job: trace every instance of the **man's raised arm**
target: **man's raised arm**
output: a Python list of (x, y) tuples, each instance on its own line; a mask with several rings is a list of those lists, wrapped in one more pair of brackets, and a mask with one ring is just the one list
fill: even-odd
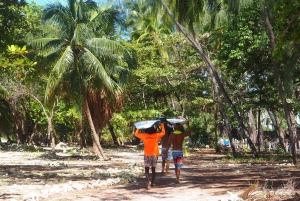
[(188, 121), (187, 120), (188, 132), (187, 130), (184, 134), (184, 136), (191, 136), (191, 131), (190, 126)]

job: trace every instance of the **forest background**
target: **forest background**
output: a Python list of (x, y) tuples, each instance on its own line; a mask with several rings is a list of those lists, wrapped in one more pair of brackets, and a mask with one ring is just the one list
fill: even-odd
[(300, 93), (299, 82), (300, 2), (295, 0), (288, 1), (248, 0), (213, 1), (207, 0), (163, 1), (111, 1), (102, 5), (92, 1), (69, 0), (67, 5), (52, 3), (42, 6), (24, 1), (11, 0), (0, 3), (0, 132), (2, 139), (22, 144), (52, 146), (52, 153), (55, 154), (55, 145), (61, 142), (78, 143), (82, 148), (92, 146), (94, 153), (106, 159), (102, 146), (112, 144), (139, 143), (133, 135), (133, 124), (138, 121), (166, 117), (174, 117), (181, 116), (189, 119), (192, 130), (191, 142), (194, 146), (209, 145), (213, 146), (219, 151), (219, 138), (229, 139), (233, 158), (245, 151), (237, 149), (234, 139), (245, 139), (253, 156), (258, 158), (266, 140), (279, 142), (276, 150), (280, 153), (285, 151), (288, 145), (291, 152), (285, 156), (297, 164), (299, 103)]

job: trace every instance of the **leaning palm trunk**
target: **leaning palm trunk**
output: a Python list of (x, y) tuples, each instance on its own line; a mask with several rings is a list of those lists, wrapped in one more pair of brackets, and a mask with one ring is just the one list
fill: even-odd
[[(215, 68), (215, 67), (210, 59), (204, 52), (201, 46), (198, 41), (193, 39), (185, 30), (182, 26), (175, 18), (166, 4), (164, 0), (161, 0), (162, 3), (167, 12), (175, 23), (179, 29), (184, 35), (192, 44), (197, 50), (200, 54), (206, 65), (211, 71), (212, 73), (212, 77), (214, 77), (218, 85), (220, 90), (223, 95), (225, 100), (227, 103), (231, 108), (232, 109), (241, 129), (243, 136), (246, 136), (247, 140), (248, 143), (255, 157), (258, 157), (258, 153), (253, 143), (248, 134), (247, 129), (244, 124), (242, 119), (239, 114), (236, 108), (229, 97), (221, 81)], [(194, 38), (196, 38), (195, 34), (194, 33)]]
[[(221, 115), (225, 122), (225, 128), (229, 138), (230, 144), (232, 151), (233, 157), (237, 156), (236, 155), (236, 150), (235, 146), (233, 142), (233, 138), (231, 133), (229, 121), (225, 111), (223, 103), (220, 97), (219, 90), (218, 90), (216, 81), (214, 77), (212, 76), (213, 89), (215, 94), (218, 101), (218, 103)], [(210, 74), (212, 75), (212, 71), (213, 70), (209, 69)]]
[(85, 112), (91, 129), (92, 133), (93, 145), (95, 145), (96, 149), (97, 150), (94, 150), (97, 155), (99, 156), (101, 155), (105, 161), (106, 159), (107, 161), (107, 157), (105, 155), (100, 143), (99, 137), (95, 129), (95, 128), (91, 115), (89, 107), (87, 100), (85, 102)]
[[(289, 107), (285, 97), (284, 92), (283, 84), (280, 77), (279, 73), (279, 69), (278, 65), (280, 65), (275, 61), (274, 57), (272, 60), (274, 73), (276, 82), (277, 82), (277, 87), (283, 107), (285, 115), (287, 122), (289, 135), (290, 139), (289, 138), (292, 153), (293, 163), (296, 164), (297, 162), (296, 150), (295, 145), (297, 137), (297, 133), (295, 120), (295, 116), (293, 112)], [(261, 0), (260, 1), (261, 11), (263, 15), (265, 24), (267, 28), (269, 35), (270, 45), (271, 55), (273, 55), (272, 53), (274, 52), (276, 43), (275, 42), (275, 37), (267, 12), (265, 8), (265, 6)]]

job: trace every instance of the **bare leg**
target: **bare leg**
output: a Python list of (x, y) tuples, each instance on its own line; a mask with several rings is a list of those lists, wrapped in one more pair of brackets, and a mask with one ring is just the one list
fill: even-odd
[(153, 187), (155, 179), (156, 174), (155, 169), (155, 167), (152, 167), (152, 177), (151, 186)]
[[(162, 170), (161, 174), (163, 175), (164, 174), (165, 164), (165, 160), (163, 160), (162, 163)], [(166, 169), (166, 171), (167, 171), (167, 170)]]
[(166, 170), (164, 175), (167, 176), (168, 174), (170, 163), (169, 159), (168, 161), (167, 159), (166, 166)]
[(147, 184), (147, 189), (149, 190), (151, 188), (150, 185), (150, 180), (149, 171), (149, 167), (145, 167), (145, 173)]
[(176, 172), (176, 182), (179, 183), (180, 183), (179, 177), (180, 175), (180, 167), (179, 166), (174, 169), (178, 170)]

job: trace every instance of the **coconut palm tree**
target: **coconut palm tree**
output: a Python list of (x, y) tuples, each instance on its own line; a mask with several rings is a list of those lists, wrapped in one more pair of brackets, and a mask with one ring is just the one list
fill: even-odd
[(138, 0), (140, 1), (133, 1), (127, 2), (126, 6), (130, 11), (126, 21), (127, 29), (129, 29), (131, 33), (130, 37), (131, 37), (132, 42), (141, 43), (145, 46), (154, 46), (156, 49), (152, 51), (156, 51), (163, 59), (168, 59), (168, 51), (164, 44), (163, 39), (168, 37), (172, 32), (171, 23), (166, 20), (171, 18), (165, 14), (164, 9), (154, 9), (150, 6), (148, 6), (147, 1)]
[(98, 131), (106, 125), (115, 109), (120, 105), (122, 91), (122, 87), (126, 86), (126, 79), (129, 74), (128, 68), (131, 57), (128, 51), (118, 42), (112, 40), (115, 29), (111, 27), (119, 21), (118, 13), (115, 9), (111, 8), (100, 10), (94, 1), (72, 0), (68, 0), (68, 6), (63, 6), (59, 3), (49, 4), (44, 8), (44, 20), (56, 28), (56, 32), (52, 32), (50, 37), (33, 40), (31, 44), (40, 49), (40, 53), (53, 60), (53, 68), (48, 80), (45, 96), (47, 101), (51, 101), (51, 96), (56, 95), (63, 96), (72, 101), (81, 110), (83, 115), (89, 124), (92, 132), (93, 144), (93, 149), (96, 154), (101, 156), (106, 159), (101, 146), (99, 138)]

